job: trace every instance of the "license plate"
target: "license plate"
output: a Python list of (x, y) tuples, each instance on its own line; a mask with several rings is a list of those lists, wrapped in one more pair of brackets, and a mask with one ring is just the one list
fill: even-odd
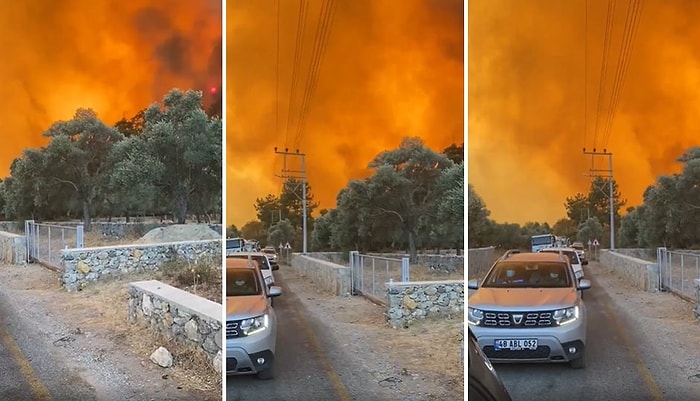
[(538, 345), (538, 339), (504, 339), (502, 340), (495, 340), (494, 344), (495, 350), (536, 350)]

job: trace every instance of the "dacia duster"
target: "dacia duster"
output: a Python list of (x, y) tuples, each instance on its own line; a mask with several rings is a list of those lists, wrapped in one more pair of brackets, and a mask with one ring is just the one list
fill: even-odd
[(227, 313), (226, 322), (226, 375), (256, 374), (259, 379), (269, 379), (274, 378), (275, 354), (277, 331), (277, 318), (269, 299), (281, 295), (281, 288), (276, 286), (268, 287), (256, 262), (250, 259), (226, 258), (226, 309)]
[(489, 359), (495, 363), (536, 362), (568, 362), (572, 368), (585, 368), (586, 326), (586, 309), (580, 292), (591, 287), (590, 281), (585, 279), (577, 280), (566, 255), (551, 253), (529, 253), (507, 253), (496, 261), (487, 273), (480, 286), (477, 280), (469, 280), (468, 289), (477, 291), (469, 297), (467, 319), (480, 347)]

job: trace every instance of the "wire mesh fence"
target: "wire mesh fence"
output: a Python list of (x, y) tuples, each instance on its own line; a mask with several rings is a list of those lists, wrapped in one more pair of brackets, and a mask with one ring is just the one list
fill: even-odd
[(387, 292), (386, 283), (391, 282), (406, 282), (410, 281), (410, 265), (408, 256), (400, 259), (360, 254), (357, 250), (350, 253), (350, 264), (352, 275), (353, 293), (366, 296), (378, 302), (387, 303), (386, 298)]
[(59, 270), (61, 267), (62, 254), (60, 250), (72, 248), (84, 248), (84, 233), (82, 225), (72, 226), (65, 226), (56, 224), (38, 223), (32, 220), (25, 221), (25, 230), (27, 254), (27, 261), (40, 263)]
[(694, 279), (700, 278), (700, 254), (687, 251), (671, 251), (664, 248), (658, 248), (657, 255), (661, 288), (665, 289), (669, 289), (683, 296), (694, 300), (696, 296), (695, 291)]

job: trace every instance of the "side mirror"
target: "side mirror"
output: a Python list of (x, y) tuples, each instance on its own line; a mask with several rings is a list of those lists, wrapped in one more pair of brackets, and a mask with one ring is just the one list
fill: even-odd
[(580, 290), (586, 290), (591, 288), (591, 281), (586, 279), (581, 279), (580, 281), (579, 279), (578, 288)]
[(282, 294), (282, 290), (281, 287), (277, 286), (272, 286), (270, 287), (269, 288), (268, 297), (276, 297), (281, 295)]
[(474, 290), (478, 289), (478, 281), (477, 279), (473, 279), (468, 281), (468, 289)]
[(279, 266), (276, 262), (275, 264), (271, 264), (272, 270), (272, 271), (276, 271), (279, 270)]
[(588, 260), (582, 260), (581, 263), (583, 265), (588, 265)]

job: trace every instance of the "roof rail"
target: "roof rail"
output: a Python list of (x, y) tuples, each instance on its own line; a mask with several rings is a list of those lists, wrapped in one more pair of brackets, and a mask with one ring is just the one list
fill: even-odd
[(518, 249), (508, 249), (501, 257), (501, 259), (506, 259), (513, 254), (521, 253), (522, 252)]

